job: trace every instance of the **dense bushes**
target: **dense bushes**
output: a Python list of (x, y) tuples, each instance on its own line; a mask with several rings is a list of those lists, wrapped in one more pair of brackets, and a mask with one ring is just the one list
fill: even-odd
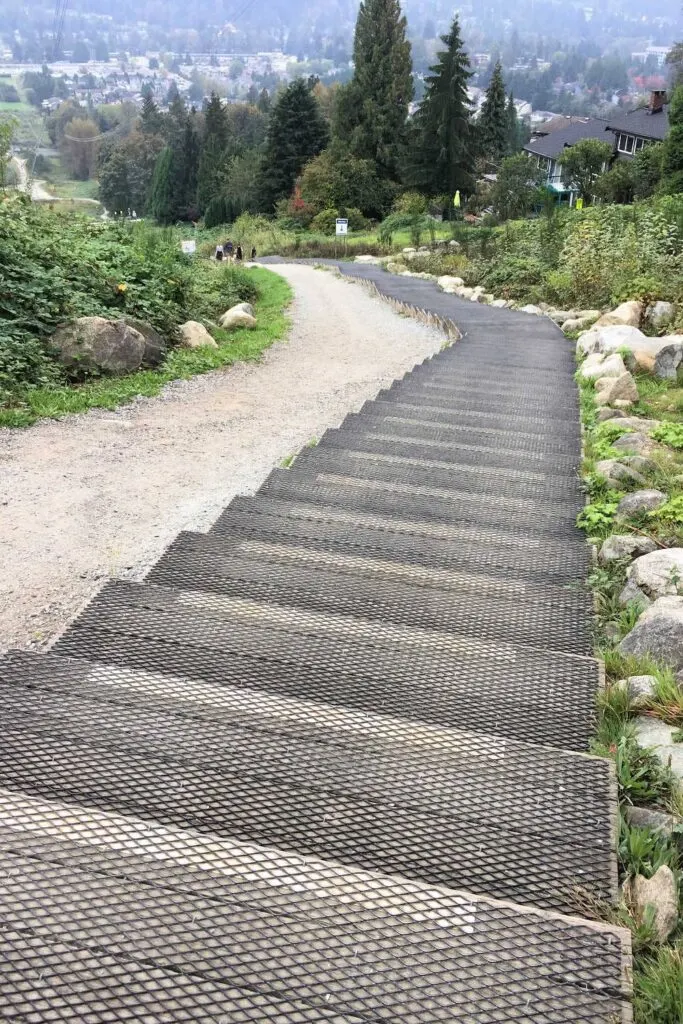
[(20, 195), (0, 195), (0, 402), (6, 402), (21, 389), (58, 379), (62, 373), (49, 351), (48, 338), (60, 322), (82, 315), (116, 316), (125, 314), (149, 322), (172, 342), (174, 329), (186, 319), (213, 318), (234, 302), (254, 297), (254, 289), (247, 273), (230, 267), (215, 268), (206, 261), (182, 255), (176, 232), (149, 228), (142, 224), (107, 224), (83, 217), (61, 215), (39, 207)]

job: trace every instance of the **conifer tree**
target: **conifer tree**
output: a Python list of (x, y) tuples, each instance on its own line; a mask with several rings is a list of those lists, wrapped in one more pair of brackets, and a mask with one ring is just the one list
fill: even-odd
[(150, 136), (160, 134), (163, 129), (163, 116), (159, 110), (150, 92), (146, 91), (144, 95), (140, 116), (140, 129), (144, 135)]
[(507, 119), (507, 144), (506, 151), (507, 155), (514, 155), (521, 149), (521, 134), (519, 121), (515, 105), (513, 93), (511, 91), (508, 98), (506, 111)]
[(288, 197), (291, 193), (297, 177), (306, 163), (322, 151), (328, 140), (328, 129), (317, 100), (306, 82), (298, 78), (280, 93), (272, 109), (264, 153), (258, 177), (257, 189), (260, 207), (265, 211), (271, 212), (279, 200)]
[(430, 68), (431, 74), (426, 80), (426, 94), (415, 117), (411, 148), (408, 162), (409, 176), (413, 184), (428, 195), (444, 195), (449, 197), (448, 210), (457, 189), (466, 193), (473, 188), (474, 146), (470, 105), (467, 92), (468, 83), (472, 75), (469, 60), (460, 35), (459, 19), (455, 16), (449, 34), (441, 37), (446, 49), (438, 53), (438, 63)]
[(149, 213), (161, 224), (171, 224), (175, 219), (175, 207), (172, 182), (173, 156), (170, 146), (166, 146), (160, 153), (156, 163), (150, 189), (149, 206)]
[(220, 194), (227, 173), (228, 157), (229, 124), (226, 109), (216, 94), (212, 93), (210, 100), (206, 107), (204, 119), (204, 133), (199, 161), (198, 174), (197, 200), (200, 213), (203, 213), (213, 198)]
[(482, 155), (492, 162), (497, 163), (504, 157), (508, 149), (509, 129), (506, 94), (501, 64), (498, 60), (495, 65), (478, 121), (480, 142)]
[(683, 85), (677, 85), (673, 93), (668, 111), (669, 121), (669, 133), (663, 144), (662, 171), (662, 189), (669, 194), (679, 193), (683, 191)]
[(413, 96), (411, 49), (406, 36), (406, 19), (401, 13), (400, 0), (361, 0), (354, 38), (354, 77), (340, 94), (335, 121), (335, 138), (347, 146), (352, 156), (375, 161), (380, 176), (396, 181), (406, 141), (408, 112)]

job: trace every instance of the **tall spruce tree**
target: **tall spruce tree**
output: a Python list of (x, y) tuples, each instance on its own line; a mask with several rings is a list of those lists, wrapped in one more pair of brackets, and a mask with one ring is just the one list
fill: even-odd
[(220, 194), (227, 174), (228, 158), (228, 145), (230, 129), (226, 108), (215, 93), (212, 93), (210, 100), (206, 107), (204, 117), (204, 129), (198, 171), (197, 200), (200, 213), (204, 212), (213, 198)]
[(271, 113), (264, 153), (258, 177), (257, 188), (260, 207), (267, 212), (272, 212), (277, 202), (291, 194), (297, 177), (306, 163), (321, 152), (327, 143), (329, 135), (327, 124), (323, 117), (317, 100), (309, 86), (303, 79), (297, 79), (279, 94)]
[(441, 37), (446, 49), (438, 53), (438, 63), (430, 68), (431, 74), (426, 80), (426, 94), (414, 119), (412, 139), (408, 161), (408, 175), (413, 185), (430, 196), (444, 195), (448, 197), (448, 211), (456, 191), (470, 192), (474, 184), (474, 144), (470, 105), (467, 90), (472, 73), (469, 59), (462, 42), (457, 15), (448, 34)]
[(159, 110), (150, 92), (148, 90), (144, 95), (140, 116), (140, 130), (144, 135), (151, 136), (161, 134), (163, 129), (164, 119), (163, 115)]
[(521, 138), (520, 126), (514, 99), (513, 93), (510, 92), (507, 103), (506, 111), (507, 119), (507, 144), (506, 151), (507, 155), (515, 155), (521, 148), (522, 143)]
[(413, 97), (411, 49), (406, 36), (406, 18), (402, 15), (399, 0), (361, 0), (355, 31), (353, 59), (355, 67), (353, 80), (342, 91), (337, 106), (334, 135), (337, 140), (346, 145), (353, 156), (375, 161), (380, 177), (397, 180), (406, 142), (408, 110)]
[(490, 84), (487, 89), (478, 122), (479, 129), (480, 147), (483, 156), (494, 163), (499, 163), (508, 151), (509, 125), (506, 93), (501, 64), (498, 60), (494, 68)]
[(166, 146), (158, 156), (150, 188), (150, 193), (148, 206), (150, 214), (161, 224), (172, 224), (176, 218), (176, 208), (172, 185), (173, 155), (170, 146)]

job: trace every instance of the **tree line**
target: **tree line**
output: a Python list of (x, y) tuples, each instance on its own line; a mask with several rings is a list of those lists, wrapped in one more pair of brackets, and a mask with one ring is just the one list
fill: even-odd
[(414, 85), (411, 49), (399, 0), (362, 0), (354, 30), (354, 74), (349, 84), (324, 87), (314, 78), (295, 80), (271, 99), (261, 96), (258, 103), (223, 103), (214, 93), (199, 112), (176, 92), (165, 114), (147, 94), (137, 123), (129, 134), (99, 146), (100, 198), (111, 212), (143, 211), (163, 223), (203, 217), (208, 226), (230, 221), (244, 211), (290, 216), (301, 223), (328, 209), (351, 210), (364, 217), (383, 218), (400, 192), (416, 189), (447, 214), (458, 190), (464, 197), (473, 192), (478, 173), (495, 169), (505, 157), (519, 151), (524, 138), (512, 95), (507, 93), (499, 61), (493, 71), (480, 114), (476, 117), (467, 90), (473, 74), (456, 17), (424, 82), (424, 98), (411, 118)]

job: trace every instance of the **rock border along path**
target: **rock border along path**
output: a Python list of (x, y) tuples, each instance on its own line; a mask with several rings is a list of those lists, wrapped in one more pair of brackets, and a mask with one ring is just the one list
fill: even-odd
[(603, 1024), (629, 1019), (629, 933), (577, 917), (578, 899), (616, 899), (616, 788), (611, 763), (587, 755), (591, 710), (602, 672), (589, 652), (589, 605), (576, 586), (588, 567), (587, 550), (573, 523), (583, 498), (578, 483), (579, 423), (570, 347), (549, 322), (465, 304), (402, 278), (399, 298), (460, 322), (465, 337), (381, 393), (284, 470), (274, 470), (255, 497), (235, 499), (206, 534), (181, 533), (143, 583), (113, 582), (106, 586), (47, 654), (10, 653), (0, 664), (4, 716), (0, 760), (0, 859), (4, 868), (1, 1016), (43, 1022), (141, 1018), (152, 1021), (263, 1022), (551, 1022)]

